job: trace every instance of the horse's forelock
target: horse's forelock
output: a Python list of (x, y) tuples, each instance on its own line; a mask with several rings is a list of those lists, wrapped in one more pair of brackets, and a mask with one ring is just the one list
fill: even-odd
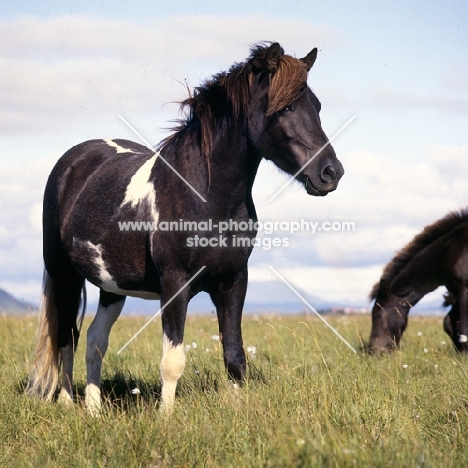
[(307, 78), (307, 73), (306, 64), (300, 60), (284, 54), (280, 59), (277, 71), (273, 74), (268, 92), (268, 103), (267, 116), (270, 116), (290, 105), (300, 97), (304, 92), (306, 88)]

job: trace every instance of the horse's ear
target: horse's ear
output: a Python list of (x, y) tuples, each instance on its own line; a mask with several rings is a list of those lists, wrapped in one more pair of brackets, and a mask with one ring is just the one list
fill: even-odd
[(284, 54), (284, 50), (282, 48), (279, 43), (273, 43), (266, 51), (265, 63), (265, 67), (267, 71), (274, 74), (277, 70), (281, 56)]
[(301, 59), (306, 65), (307, 71), (309, 71), (312, 67), (316, 60), (317, 56), (317, 52), (318, 52), (317, 48), (312, 49), (305, 57)]
[(273, 43), (267, 48), (260, 51), (253, 57), (252, 64), (255, 69), (262, 72), (272, 73), (273, 74), (277, 71), (281, 57), (285, 53), (279, 43)]

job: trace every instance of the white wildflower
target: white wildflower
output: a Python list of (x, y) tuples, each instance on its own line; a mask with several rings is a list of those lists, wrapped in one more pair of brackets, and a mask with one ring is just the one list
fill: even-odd
[(253, 358), (256, 356), (256, 347), (254, 346), (248, 346), (247, 349), (247, 351), (250, 357)]

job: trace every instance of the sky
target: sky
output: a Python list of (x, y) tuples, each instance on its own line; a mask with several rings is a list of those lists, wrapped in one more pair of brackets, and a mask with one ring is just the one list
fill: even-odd
[[(248, 265), (252, 283), (276, 280), (269, 266), (273, 266), (297, 289), (333, 304), (369, 305), (367, 296), (390, 258), (426, 226), (453, 210), (465, 208), (468, 198), (468, 41), (467, 1), (383, 1), (317, 2), (308, 0), (215, 2), (199, 1), (150, 2), (146, 0), (9, 2), (0, 0), (0, 287), (22, 299), (38, 304), (42, 277), (41, 201), (45, 183), (54, 163), (71, 146), (92, 138), (138, 138), (117, 116), (122, 115), (153, 145), (166, 136), (179, 112), (177, 102), (186, 97), (186, 85), (193, 88), (208, 77), (248, 58), (250, 46), (260, 41), (279, 41), (287, 53), (302, 58), (315, 46), (320, 50), (317, 61), (309, 74), (309, 85), (322, 102), (321, 120), (325, 131), (330, 138), (355, 115), (354, 119), (332, 142), (346, 172), (336, 191), (323, 198), (309, 197), (299, 184), (291, 184), (271, 203), (270, 198), (289, 179), (270, 163), (262, 162), (253, 192), (260, 221), (355, 222), (355, 231), (322, 231), (278, 234), (288, 238), (289, 247), (255, 250)], [(440, 290), (425, 300), (442, 300)]]

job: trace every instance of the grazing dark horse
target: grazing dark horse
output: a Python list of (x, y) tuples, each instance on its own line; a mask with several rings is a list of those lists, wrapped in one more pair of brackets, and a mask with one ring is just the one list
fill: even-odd
[(467, 341), (468, 331), (468, 209), (460, 212), (451, 213), (433, 224), (428, 226), (400, 251), (395, 256), (385, 267), (380, 282), (375, 285), (369, 297), (375, 301), (372, 311), (372, 328), (369, 346), (370, 351), (388, 351), (394, 349), (399, 343), (407, 324), (409, 310), (426, 294), (443, 285), (457, 298), (458, 320), (457, 326), (452, 328), (452, 337), (454, 342), (463, 343)]
[[(74, 355), (79, 335), (77, 323), (81, 293), (86, 279), (101, 289), (97, 314), (88, 330), (86, 404), (92, 414), (101, 408), (100, 386), (102, 361), (107, 348), (110, 330), (122, 310), (126, 296), (162, 300), (163, 353), (160, 366), (162, 381), (161, 410), (170, 411), (174, 402), (176, 386), (185, 366), (183, 339), (188, 301), (200, 291), (207, 291), (216, 307), (226, 369), (232, 379), (241, 380), (245, 377), (246, 365), (241, 332), (241, 318), (247, 285), (247, 261), (252, 250), (257, 217), (252, 197), (252, 187), (261, 158), (266, 158), (299, 181), (309, 195), (322, 196), (335, 189), (344, 171), (330, 144), (316, 154), (328, 141), (319, 120), (320, 102), (307, 85), (308, 72), (315, 62), (317, 48), (301, 60), (285, 55), (279, 44), (255, 46), (245, 63), (234, 64), (228, 72), (217, 74), (194, 91), (193, 95), (182, 103), (189, 115), (156, 152), (129, 140), (94, 140), (77, 145), (64, 154), (50, 174), (45, 191), (43, 219), (45, 276), (36, 355), (28, 386), (29, 392), (50, 399), (59, 383), (59, 360), (63, 366), (59, 400), (73, 401), (72, 376)], [(122, 229), (129, 221), (153, 226), (149, 229)], [(236, 243), (241, 233), (247, 242)], [(210, 222), (214, 233), (206, 232)]]
[(444, 318), (443, 324), (444, 330), (450, 337), (455, 347), (459, 352), (468, 353), (468, 335), (463, 335), (460, 331), (460, 304), (458, 298), (453, 293), (449, 292), (444, 295), (444, 307), (452, 306), (450, 310)]

